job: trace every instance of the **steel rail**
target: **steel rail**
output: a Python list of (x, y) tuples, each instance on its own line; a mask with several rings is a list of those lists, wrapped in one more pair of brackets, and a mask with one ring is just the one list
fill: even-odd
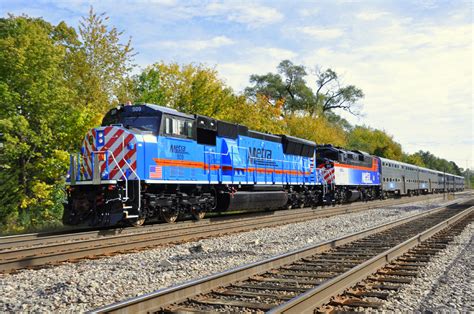
[(440, 231), (450, 226), (474, 212), (474, 206), (471, 207), (425, 231), (382, 253), (323, 284), (299, 296), (292, 299), (276, 308), (272, 309), (269, 313), (313, 313), (315, 308), (321, 306), (329, 301), (331, 297), (337, 295), (387, 264), (401, 256), (417, 245), (425, 241)]
[[(175, 224), (150, 226), (137, 230), (132, 228), (123, 230), (124, 232), (117, 233), (117, 229), (74, 234), (69, 236), (63, 235), (56, 237), (49, 244), (47, 239), (42, 246), (29, 246), (12, 249), (0, 250), (0, 272), (7, 272), (27, 267), (32, 267), (74, 259), (86, 258), (91, 256), (109, 254), (164, 244), (179, 242), (200, 238), (250, 230), (260, 228), (292, 223), (341, 214), (367, 210), (381, 206), (389, 206), (409, 202), (408, 200), (398, 201), (391, 200), (389, 201), (378, 201), (366, 203), (354, 203), (349, 205), (317, 209), (301, 209), (271, 212), (271, 214), (259, 212), (256, 216), (234, 217), (232, 219), (219, 217), (196, 222), (186, 222)], [(65, 240), (61, 242), (57, 241), (58, 237)], [(42, 239), (33, 239), (34, 243)], [(89, 238), (85, 234), (90, 234), (93, 236)]]
[(308, 208), (300, 209), (283, 210), (270, 212), (258, 212), (246, 213), (239, 215), (228, 215), (204, 219), (200, 221), (185, 221), (172, 224), (160, 224), (146, 225), (142, 227), (118, 228), (109, 229), (103, 228), (96, 230), (87, 229), (84, 231), (75, 229), (58, 232), (51, 232), (6, 236), (0, 237), (0, 250), (13, 249), (20, 247), (26, 247), (40, 244), (45, 245), (60, 242), (82, 240), (89, 238), (102, 238), (107, 236), (144, 233), (148, 233), (157, 229), (164, 229), (171, 230), (192, 227), (198, 224), (205, 224), (223, 222), (235, 219), (245, 219), (247, 216), (253, 219), (257, 216), (281, 215), (283, 217), (317, 212), (322, 214), (327, 211), (331, 214), (345, 213), (342, 209), (347, 209), (347, 214), (356, 209), (362, 208), (366, 209), (375, 208), (381, 206), (389, 206), (439, 198), (442, 196), (436, 195), (425, 196), (413, 197), (409, 199), (395, 200), (391, 199), (382, 201), (379, 200), (366, 203), (355, 203), (333, 206), (319, 207), (315, 209)]
[(327, 241), (277, 256), (261, 261), (235, 268), (227, 271), (184, 283), (176, 286), (163, 289), (141, 296), (96, 309), (91, 313), (137, 313), (159, 311), (172, 304), (182, 302), (194, 296), (201, 294), (208, 293), (220, 287), (227, 286), (233, 283), (244, 280), (252, 276), (257, 275), (269, 270), (278, 268), (292, 263), (302, 259), (328, 250), (366, 237), (406, 223), (418, 219), (443, 211), (448, 207), (443, 206), (389, 223), (374, 227), (332, 240)]
[(250, 217), (230, 219), (209, 220), (198, 222), (186, 222), (181, 224), (165, 225), (157, 225), (163, 228), (149, 228), (139, 232), (127, 232), (111, 235), (106, 237), (102, 236), (86, 239), (80, 234), (75, 234), (70, 237), (79, 240), (72, 242), (62, 242), (16, 249), (0, 251), (0, 272), (8, 272), (27, 267), (31, 267), (100, 255), (103, 255), (150, 247), (165, 244), (174, 243), (207, 237), (251, 230), (261, 228), (286, 224), (324, 217), (372, 209), (382, 205), (386, 206), (395, 204), (378, 201), (374, 203), (358, 203), (334, 208), (316, 209), (302, 209), (273, 212), (270, 216), (259, 212), (257, 217)]

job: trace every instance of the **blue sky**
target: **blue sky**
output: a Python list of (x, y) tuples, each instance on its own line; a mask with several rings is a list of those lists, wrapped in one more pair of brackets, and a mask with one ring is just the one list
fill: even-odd
[[(441, 157), (456, 161), (460, 167), (473, 166), (473, 120), (473, 1), (346, 1), (342, 0), (324, 1), (180, 1), (170, 0), (148, 1), (14, 1), (0, 0), (0, 12), (18, 15), (23, 13), (57, 23), (63, 20), (72, 26), (76, 26), (92, 4), (97, 12), (106, 12), (112, 25), (124, 31), (124, 38), (131, 36), (133, 46), (138, 54), (135, 61), (141, 67), (160, 61), (186, 63), (203, 63), (218, 70), (222, 79), (238, 93), (247, 85), (250, 74), (274, 72), (277, 64), (284, 59), (305, 65), (310, 73), (316, 66), (333, 68), (341, 77), (344, 83), (353, 84), (363, 89), (366, 96), (363, 102), (363, 117), (357, 118), (341, 113), (353, 123), (362, 124), (385, 130), (401, 143), (405, 151), (412, 153), (420, 149), (428, 150)], [(314, 77), (310, 76), (307, 81), (314, 87)]]

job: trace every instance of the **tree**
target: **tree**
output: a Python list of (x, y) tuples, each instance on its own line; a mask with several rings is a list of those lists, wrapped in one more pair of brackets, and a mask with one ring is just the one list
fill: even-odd
[(282, 117), (282, 110), (283, 104), (278, 102), (274, 105), (268, 101), (264, 95), (257, 95), (257, 98), (255, 102), (246, 100), (244, 96), (237, 97), (235, 102), (230, 106), (223, 108), (220, 118), (227, 121), (244, 125), (254, 130), (267, 133), (280, 134), (287, 134), (286, 121)]
[(363, 91), (353, 85), (342, 86), (339, 78), (336, 72), (331, 69), (322, 70), (317, 67), (316, 72), (317, 79), (316, 82), (317, 87), (316, 92), (316, 98), (319, 106), (320, 106), (323, 113), (337, 109), (342, 109), (356, 115), (360, 115), (357, 103), (364, 95)]
[(395, 160), (402, 160), (402, 152), (401, 145), (393, 140), (393, 138), (382, 131), (363, 126), (357, 126), (348, 133), (348, 149), (361, 150), (374, 155)]
[(148, 102), (171, 107), (183, 112), (206, 115), (212, 117), (219, 117), (225, 108), (230, 107), (239, 102), (230, 87), (226, 86), (223, 81), (219, 79), (216, 71), (201, 65), (190, 64), (181, 66), (177, 63), (167, 64), (160, 62), (146, 68), (142, 73), (135, 78), (135, 100), (138, 102)]
[(454, 174), (458, 175), (462, 175), (462, 172), (455, 162), (440, 158), (437, 157), (428, 151), (423, 151), (421, 150), (412, 155), (414, 155), (421, 159), (426, 166), (428, 168), (440, 171)]
[(127, 93), (131, 65), (132, 51), (129, 42), (121, 44), (119, 40), (121, 33), (114, 28), (109, 29), (105, 24), (107, 18), (103, 15), (97, 15), (91, 10), (89, 16), (83, 20), (79, 29), (83, 41), (73, 29), (62, 22), (54, 26), (40, 18), (10, 16), (0, 19), (0, 131), (3, 135), (3, 148), (0, 152), (0, 225), (27, 227), (41, 224), (45, 221), (58, 221), (61, 216), (64, 180), (68, 164), (68, 152), (77, 150), (87, 129), (98, 124), (107, 109)]
[(403, 162), (411, 164), (422, 167), (426, 167), (425, 163), (424, 163), (422, 158), (418, 155), (416, 154), (406, 155), (408, 154), (403, 154), (402, 162), (403, 160)]
[(308, 75), (303, 65), (296, 65), (288, 60), (283, 60), (277, 67), (278, 74), (270, 73), (263, 75), (251, 75), (250, 80), (251, 85), (245, 89), (245, 94), (251, 99), (255, 99), (257, 94), (261, 94), (267, 97), (270, 102), (280, 101), (284, 103), (284, 114), (300, 113), (304, 115), (307, 114), (315, 117), (320, 114), (335, 116), (333, 110), (338, 109), (345, 110), (356, 115), (360, 114), (359, 109), (358, 101), (364, 97), (362, 90), (352, 85), (343, 86), (336, 72), (330, 69), (324, 70), (317, 68), (315, 73), (317, 77), (316, 81), (315, 92), (308, 85), (304, 78)]
[(258, 94), (264, 95), (270, 102), (274, 104), (278, 101), (284, 104), (283, 108), (285, 113), (290, 113), (301, 110), (306, 110), (311, 107), (315, 100), (312, 90), (308, 87), (304, 78), (307, 74), (304, 66), (294, 64), (288, 60), (283, 60), (277, 67), (278, 74), (268, 73), (264, 75), (251, 75), (250, 81), (253, 85), (245, 89), (246, 95), (255, 101)]
[(20, 219), (28, 220), (34, 216), (48, 221), (61, 211), (52, 200), (58, 198), (60, 177), (66, 170), (67, 156), (61, 144), (69, 141), (68, 127), (73, 123), (74, 109), (70, 104), (75, 95), (65, 78), (63, 67), (66, 54), (65, 47), (57, 43), (55, 36), (64, 31), (63, 25), (61, 30), (41, 19), (9, 16), (0, 20), (0, 132), (4, 134), (4, 148), (0, 155), (0, 164), (4, 168), (0, 173), (0, 206), (2, 213), (0, 220), (1, 224)]
[(70, 55), (71, 66), (67, 70), (71, 87), (78, 90), (76, 104), (82, 108), (79, 120), (84, 121), (84, 126), (79, 130), (83, 132), (93, 126), (99, 124), (104, 114), (112, 107), (120, 102), (124, 103), (132, 98), (132, 87), (131, 72), (135, 66), (133, 62), (134, 54), (130, 38), (124, 43), (120, 42), (123, 32), (107, 25), (109, 18), (105, 13), (96, 14), (91, 6), (88, 16), (82, 18), (78, 28), (80, 39), (71, 49), (75, 53)]
[(333, 124), (324, 116), (319, 116), (316, 118), (309, 116), (293, 115), (286, 116), (287, 127), (290, 135), (314, 141), (319, 144), (330, 144), (343, 147), (347, 144), (345, 131), (339, 125)]

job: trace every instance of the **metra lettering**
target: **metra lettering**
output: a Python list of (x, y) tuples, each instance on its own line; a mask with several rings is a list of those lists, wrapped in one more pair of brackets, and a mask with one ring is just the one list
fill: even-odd
[(170, 151), (173, 153), (178, 153), (182, 154), (186, 152), (186, 147), (182, 145), (171, 145), (170, 147)]
[(249, 147), (249, 155), (252, 157), (257, 158), (272, 159), (272, 151), (267, 149), (251, 147)]

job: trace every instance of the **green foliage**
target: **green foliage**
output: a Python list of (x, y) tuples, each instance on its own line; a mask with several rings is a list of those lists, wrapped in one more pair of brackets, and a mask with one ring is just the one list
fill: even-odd
[(78, 91), (78, 97), (75, 101), (76, 105), (81, 107), (81, 114), (79, 118), (84, 126), (80, 130), (81, 134), (91, 127), (100, 123), (103, 116), (110, 108), (115, 106), (120, 102), (124, 103), (132, 98), (133, 83), (130, 73), (134, 67), (133, 60), (134, 54), (130, 39), (125, 43), (121, 43), (120, 37), (124, 34), (115, 28), (107, 25), (108, 18), (105, 13), (96, 14), (91, 7), (88, 17), (83, 17), (78, 28), (80, 40), (74, 47), (70, 60), (72, 65), (69, 70), (71, 87)]
[(290, 60), (283, 60), (277, 67), (278, 74), (269, 73), (264, 75), (252, 75), (249, 82), (254, 85), (246, 88), (246, 94), (255, 100), (258, 94), (265, 96), (270, 101), (274, 103), (278, 101), (284, 103), (283, 109), (287, 113), (294, 112), (300, 110), (305, 110), (313, 105), (316, 101), (312, 92), (304, 79), (307, 74), (305, 68), (300, 65), (294, 65)]
[(82, 42), (75, 30), (62, 22), (55, 26), (39, 18), (9, 16), (0, 20), (0, 133), (4, 134), (3, 138), (4, 146), (0, 152), (0, 229), (14, 231), (24, 228), (34, 228), (47, 224), (57, 224), (62, 212), (64, 178), (68, 165), (68, 152), (78, 148), (80, 141), (87, 129), (98, 123), (107, 109), (117, 101), (117, 96), (126, 95), (130, 82), (129, 78), (131, 54), (130, 42), (124, 45), (119, 43), (120, 34), (115, 28), (109, 29), (105, 26), (106, 17), (94, 13), (91, 8), (89, 16), (83, 20), (79, 28)]
[(308, 75), (304, 66), (294, 64), (288, 60), (283, 60), (277, 67), (278, 74), (270, 73), (263, 75), (251, 75), (250, 80), (251, 85), (245, 89), (246, 95), (251, 99), (255, 99), (259, 93), (267, 97), (273, 104), (277, 101), (284, 103), (283, 109), (285, 114), (292, 114), (297, 113), (305, 115), (316, 116), (320, 114), (328, 115), (335, 109), (342, 109), (354, 114), (358, 114), (357, 101), (364, 97), (363, 91), (353, 85), (343, 86), (335, 71), (328, 69), (324, 71), (317, 69), (316, 74), (317, 77), (314, 88), (316, 92), (306, 83), (305, 78)]
[(320, 109), (316, 108), (313, 110), (322, 110), (323, 113), (330, 112), (335, 109), (342, 109), (355, 115), (359, 114), (359, 109), (356, 103), (365, 96), (362, 90), (353, 85), (341, 86), (337, 73), (331, 69), (327, 69), (323, 71), (321, 69), (317, 69), (316, 74), (317, 78), (316, 83), (317, 84), (316, 99), (318, 99), (318, 103), (321, 107)]
[(423, 160), (420, 155), (415, 154), (407, 155), (408, 154), (403, 154), (402, 160), (403, 162), (411, 164), (422, 167), (426, 167), (426, 166)]
[(387, 135), (384, 131), (378, 130), (363, 126), (357, 126), (348, 133), (348, 140), (347, 147), (352, 150), (360, 150), (378, 156), (395, 160), (402, 160), (402, 152), (401, 145), (395, 142), (391, 136)]
[(470, 188), (473, 189), (474, 187), (474, 171), (470, 169), (466, 169), (463, 173), (463, 175), (465, 178), (465, 184), (466, 188)]
[[(0, 113), (0, 132), (5, 134), (5, 145), (0, 158), (3, 168), (1, 178), (0, 193), (4, 196), (0, 201), (0, 207), (9, 213), (0, 217), (0, 224), (29, 220), (31, 224), (36, 224), (36, 218), (28, 219), (38, 213), (45, 214), (56, 206), (52, 200), (54, 192), (53, 187), (61, 183), (61, 177), (67, 169), (67, 162), (62, 158), (57, 157), (66, 154), (59, 143), (70, 142), (68, 130), (72, 123), (70, 114), (65, 116), (64, 112), (74, 112), (71, 102), (76, 92), (70, 89), (64, 75), (63, 66), (66, 53), (65, 47), (56, 43), (54, 35), (62, 32), (43, 20), (24, 17), (11, 17), (0, 20), (0, 97), (3, 101)], [(50, 216), (40, 216), (48, 221)]]
[(420, 151), (412, 155), (417, 158), (422, 160), (424, 165), (429, 168), (432, 169), (444, 172), (452, 173), (458, 175), (462, 175), (462, 171), (457, 165), (457, 164), (451, 161), (437, 157), (428, 151), (424, 151), (420, 150)]

